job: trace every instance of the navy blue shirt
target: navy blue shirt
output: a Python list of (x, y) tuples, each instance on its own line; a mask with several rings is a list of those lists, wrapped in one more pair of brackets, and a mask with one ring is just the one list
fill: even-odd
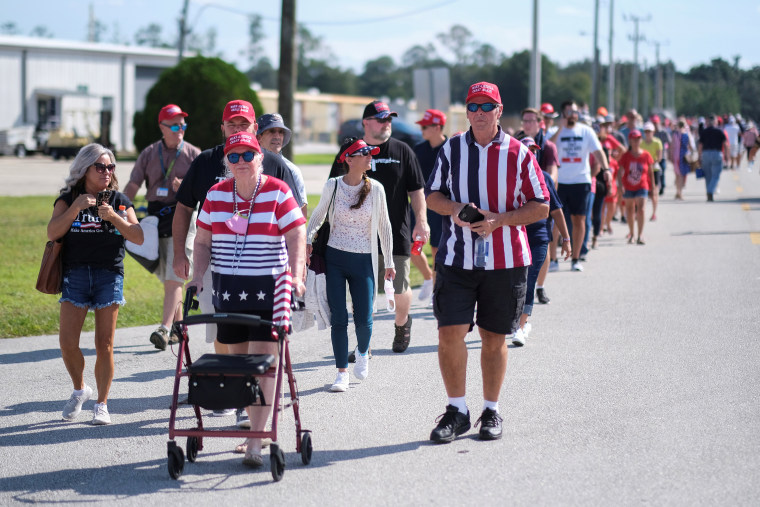
[(533, 223), (526, 226), (526, 230), (528, 237), (529, 244), (532, 246), (538, 243), (545, 242), (550, 242), (552, 238), (553, 220), (551, 216), (551, 212), (557, 209), (561, 209), (563, 205), (555, 189), (554, 183), (550, 176), (546, 171), (542, 171), (550, 197), (549, 203), (550, 209), (550, 213), (548, 217)]
[(703, 150), (712, 150), (721, 151), (726, 139), (725, 133), (721, 130), (715, 127), (707, 127), (700, 133), (699, 140)]

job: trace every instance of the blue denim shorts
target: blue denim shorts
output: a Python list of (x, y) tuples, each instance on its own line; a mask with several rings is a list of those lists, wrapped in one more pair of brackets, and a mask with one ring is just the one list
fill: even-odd
[(76, 266), (64, 269), (62, 289), (62, 296), (58, 302), (69, 302), (78, 307), (94, 310), (104, 308), (115, 304), (124, 305), (126, 302), (123, 296), (123, 276), (113, 271), (101, 268), (94, 268), (87, 266)]
[(648, 198), (648, 190), (644, 189), (640, 189), (633, 191), (629, 190), (625, 190), (623, 196), (624, 199), (643, 198)]

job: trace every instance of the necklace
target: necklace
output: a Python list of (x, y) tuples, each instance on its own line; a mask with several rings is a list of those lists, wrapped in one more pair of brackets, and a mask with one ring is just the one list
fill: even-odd
[[(237, 275), (238, 268), (244, 251), (248, 236), (247, 232), (256, 196), (259, 190), (261, 182), (261, 173), (260, 173), (251, 199), (247, 217), (246, 218), (245, 228), (242, 233), (243, 237), (242, 245), (238, 249), (239, 239), (242, 232), (235, 231), (235, 247), (233, 259), (233, 274)], [(238, 210), (236, 181), (233, 178), (233, 183), (234, 217), (239, 217), (241, 216)]]

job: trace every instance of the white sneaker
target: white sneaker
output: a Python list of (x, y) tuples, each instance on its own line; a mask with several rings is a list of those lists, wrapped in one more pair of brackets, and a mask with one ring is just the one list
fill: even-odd
[[(338, 371), (335, 381), (329, 390), (332, 392), (344, 392), (348, 389), (349, 385), (349, 376), (348, 372), (342, 372)], [(357, 356), (357, 363), (359, 359)]]
[(251, 424), (248, 415), (247, 411), (243, 408), (236, 410), (236, 426), (240, 428), (249, 429), (251, 428)]
[(362, 355), (357, 351), (355, 364), (354, 369), (354, 376), (359, 380), (365, 380), (368, 375), (368, 368), (369, 358), (368, 354)]
[(523, 346), (525, 343), (525, 336), (523, 331), (522, 328), (518, 328), (518, 329), (514, 334), (512, 338), (512, 343), (515, 345), (519, 346)]
[(582, 272), (583, 271), (583, 267), (580, 262), (581, 261), (576, 261), (572, 263), (571, 268), (572, 271)]
[(555, 272), (559, 271), (558, 261), (554, 260), (556, 261), (550, 261), (550, 263), (548, 271), (551, 272)]
[(79, 395), (79, 396), (72, 394), (70, 398), (65, 405), (62, 412), (62, 417), (64, 420), (71, 421), (77, 417), (81, 411), (82, 405), (91, 398), (93, 391), (89, 386), (85, 385), (83, 389), (83, 394)]
[(215, 417), (223, 417), (233, 415), (237, 414), (236, 413), (236, 409), (232, 408), (230, 409), (213, 410), (211, 415)]
[(522, 329), (525, 341), (526, 340), (527, 340), (532, 329), (532, 325), (528, 322), (526, 322), (523, 327)]
[(433, 287), (433, 282), (432, 278), (427, 280), (424, 280), (418, 295), (418, 299), (422, 301), (428, 299), (432, 295)]
[(92, 425), (104, 425), (111, 424), (110, 416), (105, 403), (96, 403), (93, 410), (93, 414)]

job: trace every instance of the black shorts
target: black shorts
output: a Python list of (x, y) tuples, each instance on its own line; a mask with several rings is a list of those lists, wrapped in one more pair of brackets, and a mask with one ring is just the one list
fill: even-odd
[[(219, 323), (217, 326), (217, 340), (223, 344), (233, 344), (244, 343), (250, 341), (273, 341), (271, 331), (271, 326), (267, 325), (261, 325), (256, 327), (236, 324), (225, 324)], [(273, 311), (259, 311), (255, 312), (233, 312), (250, 315), (257, 315), (266, 320), (271, 321), (273, 316)], [(233, 313), (231, 312), (224, 312), (216, 310), (219, 313)]]
[(656, 170), (658, 171), (654, 171), (654, 185), (658, 187), (661, 185), (662, 171), (660, 170)]
[(469, 270), (436, 264), (436, 275), (433, 294), (434, 314), (438, 321), (438, 327), (467, 324), (473, 329), (473, 318), (477, 305), (476, 325), (484, 330), (503, 335), (511, 334), (517, 329), (524, 304), (527, 286), (527, 267), (498, 270)]
[(560, 183), (557, 190), (560, 200), (563, 204), (564, 211), (572, 215), (587, 215), (588, 195), (591, 189), (590, 184), (586, 183), (574, 184), (562, 184)]

